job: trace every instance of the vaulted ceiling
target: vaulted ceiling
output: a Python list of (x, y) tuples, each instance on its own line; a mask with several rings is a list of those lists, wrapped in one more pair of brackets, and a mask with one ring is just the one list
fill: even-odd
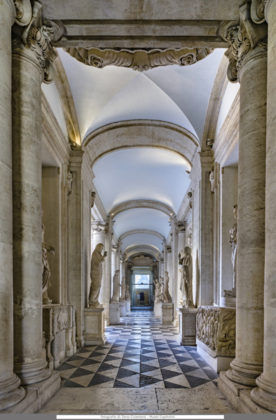
[[(183, 128), (200, 144), (203, 134), (207, 110), (215, 78), (224, 53), (224, 49), (217, 49), (205, 58), (190, 66), (169, 66), (155, 68), (142, 73), (126, 68), (111, 66), (99, 69), (84, 64), (76, 60), (63, 50), (58, 48), (58, 53), (68, 80), (77, 117), (81, 142), (85, 141), (93, 132), (101, 127), (120, 122), (142, 120), (166, 122)], [(123, 250), (135, 245), (139, 246), (150, 245), (161, 251), (163, 244), (162, 237), (167, 237), (170, 230), (170, 214), (165, 214), (159, 207), (135, 206), (135, 201), (151, 201), (166, 205), (170, 210), (172, 215), (177, 214), (190, 183), (190, 162), (182, 155), (166, 148), (148, 147), (135, 147), (134, 143), (130, 147), (114, 150), (99, 157), (94, 163), (91, 173), (95, 187), (107, 214), (111, 213), (114, 208), (122, 206), (119, 212), (115, 215), (114, 231), (117, 239), (123, 235), (122, 246)], [(43, 90), (64, 133), (66, 133), (66, 124), (58, 91), (55, 85), (43, 86)], [(132, 208), (124, 209), (123, 203), (132, 202)], [(230, 106), (225, 102), (224, 109)]]

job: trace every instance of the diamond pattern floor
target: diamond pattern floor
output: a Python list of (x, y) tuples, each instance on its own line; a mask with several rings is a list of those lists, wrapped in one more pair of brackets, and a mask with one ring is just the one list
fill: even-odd
[(106, 330), (106, 344), (101, 346), (89, 346), (83, 348), (58, 368), (63, 379), (63, 387), (70, 387), (133, 388), (193, 388), (216, 379), (218, 375), (204, 361), (198, 354), (195, 347), (180, 346), (176, 329), (172, 327), (162, 327), (159, 319), (154, 317), (151, 312), (136, 311), (121, 319), (122, 323), (118, 326), (109, 326)]

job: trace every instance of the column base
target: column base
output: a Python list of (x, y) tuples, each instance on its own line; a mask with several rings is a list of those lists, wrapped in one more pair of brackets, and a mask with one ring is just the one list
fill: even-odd
[(120, 324), (120, 309), (121, 303), (117, 302), (119, 303), (113, 302), (115, 303), (110, 303), (109, 308), (109, 324), (112, 325)]
[(84, 335), (85, 345), (101, 345), (105, 343), (104, 328), (104, 308), (102, 307), (100, 308), (93, 308), (85, 309), (84, 312), (85, 330)]
[(235, 359), (231, 362), (230, 367), (230, 368), (226, 373), (227, 377), (232, 381), (239, 384), (247, 386), (252, 387), (256, 386), (256, 378), (262, 373), (263, 367), (264, 366), (255, 364), (257, 365), (248, 364), (241, 362), (236, 359)]
[(268, 381), (264, 378), (264, 375), (261, 375), (256, 381), (258, 387), (254, 388), (251, 392), (251, 398), (257, 405), (262, 407), (266, 409), (270, 412), (276, 413), (276, 384)]
[(126, 315), (126, 301), (120, 301), (120, 316), (125, 317)]
[(47, 401), (59, 390), (61, 381), (60, 376), (57, 372), (52, 372), (51, 376), (46, 380), (41, 382), (34, 385), (27, 386), (24, 390), (25, 396), (19, 403), (1, 412), (2, 413), (13, 413), (17, 414), (28, 413), (33, 413), (38, 412)]
[(24, 388), (20, 387), (20, 379), (14, 374), (9, 378), (7, 380), (1, 381), (0, 386), (0, 411), (8, 409), (8, 408), (17, 404), (25, 397), (25, 392)]
[(15, 363), (15, 373), (20, 377), (22, 386), (23, 385), (31, 385), (45, 380), (50, 377), (52, 372), (51, 370), (46, 368), (47, 364), (46, 361), (41, 360), (30, 363)]

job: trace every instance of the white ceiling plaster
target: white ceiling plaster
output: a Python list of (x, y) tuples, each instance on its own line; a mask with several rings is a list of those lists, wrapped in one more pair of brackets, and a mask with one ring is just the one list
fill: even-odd
[(161, 252), (163, 247), (162, 242), (162, 240), (161, 240), (155, 236), (149, 234), (143, 233), (138, 233), (140, 234), (136, 234), (130, 235), (123, 240), (122, 243), (121, 247), (123, 251), (128, 247), (134, 245), (142, 245), (146, 244), (156, 246)]
[(58, 90), (55, 83), (52, 83), (48, 84), (42, 83), (42, 90), (57, 120), (62, 131), (66, 138), (68, 137), (66, 124), (62, 106)]
[[(114, 217), (115, 222), (114, 225), (114, 231), (118, 239), (122, 234), (131, 230), (142, 229), (154, 230), (162, 234), (163, 236), (167, 237), (169, 233), (170, 227), (169, 223), (169, 219), (167, 215), (157, 210), (145, 208), (137, 208), (135, 209), (127, 210), (120, 213)], [(146, 233), (141, 235), (149, 236)], [(152, 238), (155, 237), (151, 234)]]
[(103, 125), (114, 122), (135, 119), (154, 119), (174, 123), (182, 126), (194, 133), (201, 139), (209, 99), (215, 76), (224, 51), (223, 49), (218, 49), (202, 60), (192, 66), (166, 66), (139, 73), (131, 69), (121, 67), (109, 66), (102, 69), (98, 69), (79, 62), (61, 49), (58, 49), (71, 89), (78, 117), (82, 141), (87, 133)]
[(152, 69), (144, 73), (149, 78), (155, 82), (160, 88), (170, 96), (187, 117), (192, 124), (196, 131), (200, 142), (202, 137), (209, 100), (218, 68), (226, 49), (217, 49), (202, 60), (190, 66), (181, 67), (176, 65)]
[(190, 183), (190, 179), (186, 171), (189, 167), (186, 160), (178, 154), (172, 151), (166, 149), (146, 147), (135, 147), (127, 149), (121, 149), (107, 154), (97, 160), (93, 167), (94, 177), (94, 184), (100, 196), (107, 213), (115, 206), (125, 201), (131, 200), (144, 199), (160, 201), (168, 205), (177, 213), (186, 192)]

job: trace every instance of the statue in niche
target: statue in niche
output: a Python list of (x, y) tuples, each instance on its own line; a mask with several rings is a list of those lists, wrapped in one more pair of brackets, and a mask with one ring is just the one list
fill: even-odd
[(126, 299), (126, 281), (125, 277), (122, 278), (121, 289), (121, 294), (120, 301), (125, 301)]
[(125, 297), (128, 302), (130, 299), (130, 286), (128, 281), (126, 284), (126, 292)]
[(48, 296), (48, 289), (50, 282), (51, 272), (49, 263), (48, 258), (48, 253), (55, 255), (55, 249), (51, 246), (45, 243), (44, 237), (45, 233), (45, 227), (43, 223), (42, 226), (42, 296), (43, 304), (47, 304), (52, 303), (52, 301)]
[(103, 255), (104, 245), (100, 242), (96, 247), (92, 254), (91, 263), (91, 270), (90, 274), (91, 282), (89, 296), (89, 306), (97, 308), (102, 306), (98, 301), (101, 287), (102, 277), (102, 264), (107, 254), (106, 250)]
[(163, 278), (158, 279), (158, 277), (154, 277), (153, 279), (155, 288), (155, 303), (159, 303), (163, 301), (162, 290), (161, 291), (162, 285), (160, 280)]
[(180, 270), (182, 275), (181, 278), (180, 289), (182, 293), (182, 296), (184, 296), (184, 306), (190, 308), (194, 308), (193, 297), (193, 290), (192, 279), (193, 281), (192, 268), (193, 264), (192, 263), (192, 259), (191, 248), (187, 246), (186, 246), (182, 252), (178, 254), (179, 262), (180, 266), (181, 264), (181, 270)]
[(214, 171), (213, 168), (209, 175), (209, 180), (212, 194), (213, 192), (214, 194), (215, 184), (215, 178)]
[(231, 254), (231, 258), (233, 273), (233, 277), (232, 290), (224, 290), (224, 297), (236, 297), (236, 287), (237, 267), (237, 209), (237, 205), (233, 205), (233, 213), (234, 219), (235, 221), (233, 226), (229, 231), (230, 239), (229, 237), (229, 242), (231, 245), (232, 252)]
[(169, 289), (169, 276), (167, 270), (165, 273), (165, 277), (163, 283), (163, 302), (166, 303), (171, 303), (172, 301), (171, 294), (170, 296)]
[(117, 303), (119, 302), (120, 294), (120, 270), (116, 270), (114, 275), (113, 278), (113, 294), (110, 302), (113, 303)]

